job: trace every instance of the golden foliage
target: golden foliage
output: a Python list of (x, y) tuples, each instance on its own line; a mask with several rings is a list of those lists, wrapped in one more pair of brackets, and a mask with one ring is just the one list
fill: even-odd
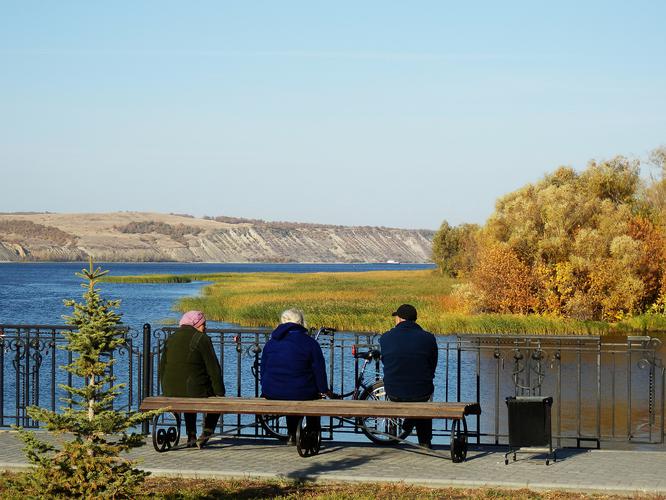
[(651, 221), (644, 217), (634, 217), (629, 221), (628, 234), (640, 243), (639, 255), (635, 264), (636, 270), (644, 285), (644, 294), (641, 306), (644, 308), (657, 301), (665, 290), (666, 282), (666, 242), (662, 231)]
[(591, 162), (580, 175), (568, 167), (561, 167), (538, 183), (528, 185), (497, 200), (495, 212), (481, 231), (476, 266), (471, 273), (473, 286), (479, 291), (484, 310), (500, 312), (532, 312), (562, 315), (585, 320), (616, 320), (647, 310), (659, 300), (666, 302), (666, 258), (662, 207), (652, 204), (646, 194), (653, 191), (641, 189), (637, 161), (617, 157), (604, 162)]
[(534, 292), (534, 280), (530, 272), (530, 268), (521, 261), (513, 250), (507, 244), (496, 244), (484, 248), (479, 252), (477, 264), (471, 275), (471, 282), (479, 292), (482, 306), (485, 312), (508, 313), (527, 313), (534, 310), (537, 302)]

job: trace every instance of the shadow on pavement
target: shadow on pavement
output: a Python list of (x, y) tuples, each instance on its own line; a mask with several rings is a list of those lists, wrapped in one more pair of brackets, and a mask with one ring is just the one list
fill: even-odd
[(324, 464), (316, 462), (308, 461), (308, 459), (303, 459), (303, 467), (298, 468), (282, 476), (288, 479), (298, 481), (314, 480), (318, 476), (327, 472), (338, 472), (341, 470), (349, 471), (352, 475), (354, 468), (367, 462), (372, 459), (368, 457), (358, 457), (354, 458), (343, 458), (335, 460), (329, 460)]

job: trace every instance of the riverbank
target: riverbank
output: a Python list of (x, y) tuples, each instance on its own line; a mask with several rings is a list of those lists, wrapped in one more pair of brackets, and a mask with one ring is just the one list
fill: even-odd
[(224, 273), (124, 276), (109, 277), (107, 281), (118, 283), (185, 283), (195, 281), (210, 281), (200, 296), (183, 298), (175, 305), (179, 311), (194, 309), (203, 310), (211, 320), (235, 323), (245, 326), (274, 326), (282, 310), (292, 307), (303, 308), (310, 326), (325, 326), (347, 331), (368, 332), (383, 332), (392, 326), (390, 314), (400, 303), (413, 303), (419, 311), (419, 324), (433, 332), (443, 334), (459, 333), (584, 335), (637, 334), (666, 331), (666, 316), (654, 314), (628, 318), (616, 323), (597, 321), (582, 321), (551, 316), (527, 315), (466, 314), (462, 305), (451, 293), (456, 281), (431, 270), (412, 271), (386, 271), (326, 273)]
[(68, 262), (75, 261), (87, 261), (88, 255), (94, 255), (96, 262), (315, 262), (321, 263), (344, 262), (383, 262), (390, 261), (430, 263), (431, 245), (434, 231), (428, 230), (273, 222), (236, 218), (201, 219), (182, 214), (170, 214), (124, 211), (108, 213), (0, 213), (0, 259), (14, 262), (23, 260)]

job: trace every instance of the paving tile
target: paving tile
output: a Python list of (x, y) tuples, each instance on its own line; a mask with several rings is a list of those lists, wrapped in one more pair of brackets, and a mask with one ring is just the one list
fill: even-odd
[[(500, 447), (484, 447), (470, 449), (466, 463), (454, 464), (450, 461), (447, 448), (439, 447), (431, 453), (412, 447), (381, 447), (366, 443), (344, 443), (328, 441), (320, 454), (314, 457), (300, 458), (295, 449), (274, 441), (226, 438), (214, 442), (204, 450), (182, 448), (165, 453), (156, 453), (150, 444), (132, 452), (131, 457), (139, 460), (140, 467), (157, 475), (196, 477), (242, 478), (246, 477), (306, 479), (325, 481), (357, 481), (398, 482), (435, 486), (490, 486), (508, 488), (558, 489), (628, 493), (639, 491), (666, 494), (666, 479), (662, 479), (666, 464), (666, 452), (598, 450), (589, 451), (561, 450), (559, 460), (545, 467), (545, 460), (523, 457), (504, 466), (504, 449)], [(0, 432), (0, 469), (17, 469), (26, 466), (21, 443), (14, 432)]]

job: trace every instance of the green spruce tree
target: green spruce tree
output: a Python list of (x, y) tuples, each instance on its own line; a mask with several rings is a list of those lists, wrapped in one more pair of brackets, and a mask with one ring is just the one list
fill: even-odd
[(27, 412), (31, 418), (40, 422), (49, 431), (58, 436), (58, 440), (43, 441), (33, 432), (19, 430), (28, 460), (36, 467), (21, 479), (23, 489), (29, 496), (94, 498), (103, 497), (124, 498), (133, 496), (137, 486), (142, 483), (147, 473), (135, 468), (135, 463), (120, 455), (144, 444), (143, 436), (132, 431), (138, 424), (160, 412), (121, 412), (113, 409), (113, 402), (126, 384), (116, 384), (109, 370), (113, 364), (112, 353), (126, 343), (124, 331), (119, 328), (120, 316), (116, 311), (121, 301), (103, 299), (95, 285), (107, 272), (95, 267), (91, 258), (90, 267), (76, 274), (83, 279), (85, 291), (82, 303), (67, 299), (64, 304), (73, 309), (71, 316), (64, 316), (68, 324), (76, 328), (70, 332), (64, 332), (67, 342), (65, 349), (73, 353), (73, 362), (63, 368), (81, 382), (80, 386), (59, 385), (69, 396), (60, 400), (66, 404), (57, 413), (38, 407), (30, 407)]

